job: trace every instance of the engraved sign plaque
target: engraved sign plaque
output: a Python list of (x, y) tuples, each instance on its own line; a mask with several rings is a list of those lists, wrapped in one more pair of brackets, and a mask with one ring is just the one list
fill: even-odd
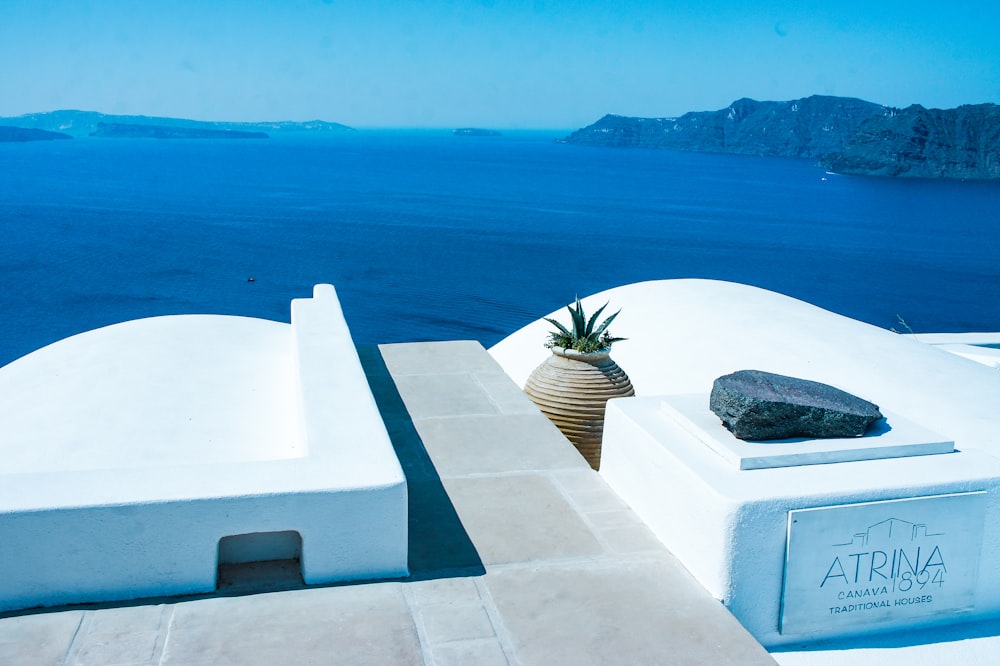
[(789, 511), (784, 580), (779, 630), (783, 635), (842, 629), (853, 634), (858, 628), (900, 624), (909, 619), (948, 616), (973, 609), (983, 532), (986, 493), (980, 492), (954, 494)]

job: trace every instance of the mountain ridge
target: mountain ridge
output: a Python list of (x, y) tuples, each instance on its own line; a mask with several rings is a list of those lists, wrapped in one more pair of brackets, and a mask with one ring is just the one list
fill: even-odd
[(266, 132), (223, 129), (211, 129), (157, 125), (103, 123), (98, 123), (96, 130), (90, 136), (117, 138), (144, 138), (167, 139), (265, 139), (270, 137)]
[(25, 128), (0, 124), (0, 142), (15, 142), (19, 143), (33, 141), (65, 140), (74, 138), (64, 133), (48, 131), (34, 128)]
[(912, 105), (879, 122), (865, 121), (843, 152), (826, 160), (823, 164), (835, 172), (888, 176), (1000, 180), (1000, 106), (993, 104), (964, 105), (950, 110), (928, 109), (920, 105)]
[(964, 105), (950, 110), (928, 109), (916, 104), (902, 110), (854, 98), (816, 95), (800, 99), (777, 102), (740, 98), (724, 109), (688, 113), (674, 118), (640, 118), (610, 114), (560, 140), (565, 143), (608, 147), (651, 148), (815, 159), (826, 168), (839, 173), (886, 176), (1000, 180), (1000, 107), (993, 104)]
[(338, 123), (320, 120), (302, 121), (272, 121), (250, 122), (208, 121), (154, 116), (105, 114), (100, 112), (66, 109), (0, 118), (0, 125), (59, 132), (82, 137), (89, 136), (97, 131), (99, 124), (114, 125), (133, 125), (182, 128), (221, 131), (270, 132), (320, 132), (327, 133), (354, 132), (354, 128)]

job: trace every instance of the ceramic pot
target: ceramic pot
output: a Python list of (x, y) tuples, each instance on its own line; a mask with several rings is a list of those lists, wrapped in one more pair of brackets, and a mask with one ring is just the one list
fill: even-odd
[(524, 389), (525, 393), (581, 453), (594, 470), (599, 469), (606, 402), (611, 398), (632, 396), (635, 392), (627, 375), (611, 358), (608, 351), (585, 353), (554, 347), (549, 357), (530, 374)]

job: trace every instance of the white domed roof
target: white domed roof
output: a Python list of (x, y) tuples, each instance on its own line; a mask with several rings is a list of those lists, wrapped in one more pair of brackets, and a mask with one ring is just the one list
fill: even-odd
[(290, 325), (265, 320), (218, 315), (183, 315), (134, 320), (83, 333), (54, 343), (0, 368), (0, 451), (4, 473), (75, 471), (294, 458), (303, 454), (298, 398), (297, 366), (293, 359), (293, 340)]
[[(628, 338), (614, 346), (611, 355), (630, 378), (638, 396), (710, 393), (715, 378), (741, 369), (757, 369), (823, 382), (843, 389), (955, 439), (956, 445), (983, 448), (1000, 455), (995, 439), (996, 406), (1000, 403), (1000, 376), (996, 370), (889, 331), (839, 315), (785, 295), (747, 285), (706, 279), (674, 279), (627, 284), (581, 299), (588, 315), (609, 301), (608, 312), (622, 311), (611, 327), (613, 335)], [(515, 382), (523, 386), (531, 371), (551, 353), (542, 346), (552, 325), (540, 318), (499, 342), (488, 351)], [(546, 316), (569, 323), (564, 308)]]

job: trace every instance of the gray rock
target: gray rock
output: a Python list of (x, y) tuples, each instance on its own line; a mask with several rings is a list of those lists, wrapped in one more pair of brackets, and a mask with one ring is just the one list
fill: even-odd
[(821, 438), (854, 437), (863, 435), (869, 425), (883, 417), (876, 405), (839, 389), (817, 382), (755, 370), (741, 370), (715, 380), (710, 400), (710, 408), (737, 438), (749, 441), (783, 439), (798, 437)]

